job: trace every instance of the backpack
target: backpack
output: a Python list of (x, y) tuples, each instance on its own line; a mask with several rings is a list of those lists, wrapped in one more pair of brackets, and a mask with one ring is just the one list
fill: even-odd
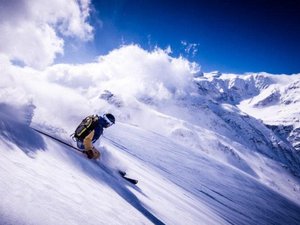
[(93, 115), (86, 117), (78, 126), (75, 131), (75, 132), (72, 137), (74, 141), (75, 138), (75, 141), (83, 141), (86, 136), (92, 132), (95, 128), (98, 122), (99, 118), (99, 116), (97, 115)]

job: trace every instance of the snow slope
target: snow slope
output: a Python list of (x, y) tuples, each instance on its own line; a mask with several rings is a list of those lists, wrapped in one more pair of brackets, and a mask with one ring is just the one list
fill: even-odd
[[(216, 73), (201, 75), (196, 65), (181, 58), (172, 58), (163, 50), (148, 52), (136, 46), (125, 46), (102, 57), (95, 63), (83, 65), (55, 65), (43, 71), (17, 67), (2, 59), (3, 71), (0, 80), (0, 200), (0, 224), (281, 224), (300, 224), (300, 208), (299, 155), (289, 138), (264, 123), (272, 118), (278, 122), (269, 125), (288, 125), (279, 122), (281, 117), (263, 117), (267, 101), (280, 107), (276, 95), (263, 102), (264, 91), (275, 85), (283, 89), (297, 80), (299, 76), (245, 75), (223, 75)], [(67, 147), (31, 130), (30, 125), (72, 143), (69, 136), (84, 116), (95, 113), (99, 114), (110, 110), (117, 118), (117, 123), (106, 131), (96, 146), (103, 153), (99, 162), (91, 161)], [(116, 169), (126, 170), (129, 175), (139, 179), (138, 185), (134, 186), (117, 175)], [(296, 96), (289, 95), (293, 101), (288, 105), (297, 105)], [(285, 114), (293, 126), (295, 121)]]

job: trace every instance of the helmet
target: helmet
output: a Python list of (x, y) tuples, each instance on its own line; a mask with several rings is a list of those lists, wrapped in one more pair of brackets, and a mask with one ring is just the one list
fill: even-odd
[(112, 114), (108, 113), (106, 114), (104, 114), (103, 117), (108, 124), (108, 126), (110, 126), (114, 124), (115, 122), (115, 118)]

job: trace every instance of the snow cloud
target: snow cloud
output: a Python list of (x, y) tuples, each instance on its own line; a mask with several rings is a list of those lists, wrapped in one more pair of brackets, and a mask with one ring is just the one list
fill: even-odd
[(129, 98), (134, 97), (138, 99), (144, 98), (160, 100), (164, 99), (168, 99), (172, 96), (173, 97), (185, 95), (191, 91), (193, 75), (199, 71), (199, 67), (197, 63), (192, 63), (182, 57), (176, 58), (170, 57), (167, 51), (158, 48), (151, 52), (145, 50), (136, 45), (128, 45), (114, 50), (107, 55), (100, 56), (97, 62), (93, 63), (78, 65), (56, 65), (49, 67), (46, 71), (47, 76), (52, 82), (61, 83), (73, 88), (84, 88), (97, 87), (98, 91), (108, 90), (125, 98)]
[[(21, 67), (14, 65), (10, 62), (8, 57), (0, 56), (0, 63), (2, 69), (0, 79), (0, 103), (14, 103), (18, 105), (25, 103), (36, 106), (35, 114), (35, 118), (51, 118), (51, 123), (66, 121), (71, 121), (72, 116), (83, 116), (87, 114), (100, 112), (103, 110), (108, 110), (114, 112), (118, 111), (122, 114), (131, 114), (130, 110), (140, 108), (142, 103), (158, 105), (164, 102), (177, 98), (183, 98), (189, 96), (195, 89), (193, 79), (194, 74), (199, 71), (199, 65), (191, 62), (181, 57), (177, 58), (171, 57), (166, 50), (157, 48), (153, 51), (148, 51), (143, 49), (136, 45), (128, 45), (114, 50), (108, 54), (99, 57), (98, 60), (92, 63), (74, 65), (68, 64), (58, 64), (46, 67), (44, 70), (37, 70), (30, 67)], [(103, 94), (108, 96), (113, 94), (113, 102), (119, 103), (114, 105), (109, 102), (102, 98)], [(122, 105), (123, 108), (119, 110), (117, 105)], [(60, 117), (56, 116), (59, 111)]]
[(8, 56), (10, 60), (16, 61), (26, 65), (41, 69), (52, 63), (57, 54), (63, 54), (63, 50), (64, 42), (63, 37), (75, 37), (85, 41), (89, 40), (93, 38), (93, 29), (87, 21), (90, 13), (90, 0), (55, 0), (51, 1), (43, 0), (2, 0), (0, 3), (0, 53)]

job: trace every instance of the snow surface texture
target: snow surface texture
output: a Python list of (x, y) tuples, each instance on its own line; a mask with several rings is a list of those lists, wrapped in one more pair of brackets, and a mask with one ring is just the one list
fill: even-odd
[[(97, 62), (83, 65), (55, 65), (40, 71), (27, 67), (16, 67), (5, 58), (0, 58), (1, 69), (0, 86), (0, 224), (52, 224), (239, 224), (300, 224), (300, 213), (299, 112), (299, 101), (300, 75), (287, 76), (283, 75), (257, 74), (238, 75), (215, 72), (202, 75), (198, 65), (181, 58), (171, 58), (166, 51), (158, 49), (150, 53), (135, 45), (125, 46), (99, 58)], [(72, 143), (69, 136), (84, 117), (95, 113), (100, 114), (110, 112), (116, 116), (117, 123), (105, 131), (104, 136), (95, 146), (102, 152), (100, 161), (88, 160), (78, 153), (63, 145), (32, 130), (30, 125)], [(135, 186), (117, 176), (117, 169), (126, 170), (129, 176), (139, 179), (139, 183)]]

